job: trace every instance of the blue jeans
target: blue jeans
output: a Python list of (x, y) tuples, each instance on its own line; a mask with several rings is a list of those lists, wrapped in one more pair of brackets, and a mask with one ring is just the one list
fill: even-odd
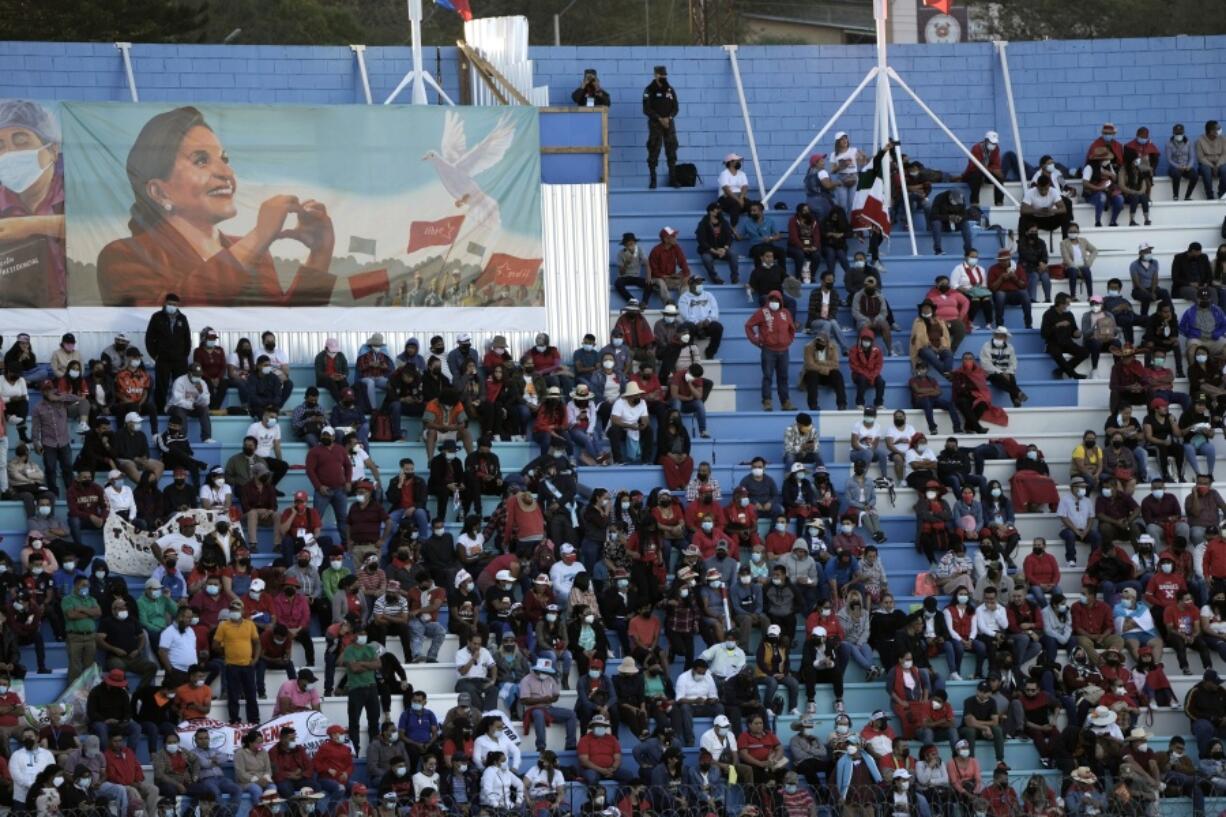
[(845, 357), (848, 353), (848, 347), (844, 338), (841, 325), (836, 320), (822, 319), (819, 318), (812, 321), (807, 328), (814, 335), (820, 334), (825, 335), (828, 339), (836, 344)]
[(1148, 223), (1149, 217), (1149, 212), (1151, 201), (1149, 195), (1137, 194), (1130, 194), (1125, 197), (1129, 207), (1130, 221), (1133, 220), (1138, 204), (1142, 210), (1145, 219)]
[[(44, 446), (42, 454), (47, 487), (58, 495), (66, 497), (67, 488), (71, 485), (74, 473), (72, 466), (73, 457), (70, 446), (54, 447)], [(55, 485), (57, 472), (64, 485), (65, 494), (61, 495)]]
[[(425, 656), (429, 662), (437, 662), (438, 655), (446, 636), (446, 629), (436, 621), (425, 622), (415, 617), (409, 621), (408, 626), (411, 637), (410, 650), (413, 658)], [(425, 643), (428, 638), (430, 642), (429, 651), (425, 652)]]
[(557, 436), (548, 432), (540, 431), (534, 431), (531, 436), (533, 441), (538, 447), (542, 456), (546, 455), (551, 445), (556, 442), (564, 446), (568, 455), (573, 454), (573, 443), (565, 433)]
[(1199, 175), (1206, 192), (1206, 196), (1209, 200), (1215, 198), (1212, 192), (1212, 183), (1215, 176), (1217, 180), (1217, 193), (1220, 197), (1226, 190), (1226, 164), (1220, 165), (1215, 169), (1208, 164), (1201, 162), (1198, 166)]
[(943, 373), (948, 373), (952, 370), (953, 356), (951, 351), (947, 349), (941, 350), (937, 350), (931, 347), (923, 347), (918, 352), (918, 357), (930, 366), (930, 368), (938, 370)]
[(371, 378), (361, 378), (360, 383), (365, 387), (366, 393), (367, 407), (372, 411), (376, 410), (380, 405), (377, 395), (378, 391), (387, 389), (388, 377), (373, 377)]
[(531, 709), (533, 732), (538, 753), (546, 748), (547, 725), (546, 720), (546, 714), (556, 723), (564, 724), (566, 732), (566, 747), (576, 746), (577, 738), (577, 717), (574, 709), (555, 706), (542, 707), (538, 706)]
[(949, 674), (960, 673), (961, 664), (965, 649), (960, 640), (956, 639), (946, 640), (942, 646), (942, 651), (946, 661)]
[(1079, 267), (1070, 266), (1065, 269), (1066, 275), (1068, 282), (1070, 295), (1075, 298), (1077, 294), (1077, 283), (1079, 279), (1084, 282), (1087, 297), (1093, 294), (1093, 284), (1091, 274), (1091, 268), (1087, 266)]
[[(1059, 531), (1059, 535), (1064, 542), (1065, 546), (1065, 557), (1067, 561), (1076, 561), (1076, 544), (1077, 538), (1075, 533), (1071, 529), (1063, 528)], [(1100, 546), (1101, 542), (1101, 538), (1097, 529), (1090, 529), (1085, 537), (1084, 542), (1092, 548), (1096, 548)]]
[(325, 508), (331, 506), (342, 541), (347, 541), (348, 528), (347, 524), (348, 498), (342, 486), (331, 488), (329, 495), (325, 496), (320, 490), (315, 489), (313, 505), (314, 509), (320, 513), (321, 524), (325, 513)]
[(227, 795), (236, 807), (242, 791), (238, 784), (222, 775), (205, 778), (197, 780), (197, 786), (213, 795), (215, 801), (220, 802), (223, 795)]
[(340, 803), (346, 797), (348, 787), (330, 779), (321, 777), (319, 780), (320, 787), (327, 796), (320, 803), (320, 811), (325, 814), (332, 813), (332, 807)]
[[(267, 658), (262, 657), (255, 665), (257, 693), (260, 698), (265, 697), (266, 691), (265, 682), (266, 672), (270, 665)], [(283, 669), (286, 675), (289, 680), (295, 680), (297, 676), (296, 668), (292, 660), (279, 660), (271, 666), (275, 669)]]
[[(429, 516), (424, 508), (416, 507), (410, 513), (411, 519), (417, 526), (420, 540), (425, 541), (431, 534), (431, 528)], [(395, 536), (406, 513), (405, 509), (396, 509), (389, 514), (389, 530), (388, 543)]]
[(705, 432), (707, 428), (707, 422), (705, 404), (701, 399), (695, 399), (684, 401), (678, 399), (670, 400), (670, 406), (683, 414), (694, 414), (697, 418), (700, 433)]
[(815, 279), (819, 274), (819, 266), (821, 262), (821, 253), (820, 249), (805, 251), (801, 247), (788, 245), (787, 255), (793, 262), (794, 275), (797, 279), (801, 278), (803, 265), (808, 264), (810, 276)]
[(923, 397), (913, 399), (913, 407), (923, 411), (930, 430), (936, 429), (937, 425), (934, 415), (934, 409), (940, 409), (945, 411), (950, 415), (955, 433), (962, 434), (962, 422), (960, 413), (956, 411), (950, 402), (942, 397)]
[(1109, 195), (1105, 190), (1089, 194), (1088, 201), (1094, 205), (1096, 226), (1101, 226), (1101, 219), (1104, 211), (1109, 203), (1111, 211), (1110, 224), (1114, 226), (1124, 205), (1124, 200), (1122, 194), (1116, 193)]
[(761, 397), (763, 401), (769, 401), (771, 397), (771, 391), (772, 375), (775, 382), (776, 389), (781, 402), (789, 402), (789, 366), (790, 350), (773, 351), (763, 347), (760, 351), (760, 359), (762, 372)]
[(942, 233), (947, 229), (960, 232), (963, 240), (963, 253), (968, 253), (974, 248), (971, 223), (968, 219), (962, 219), (958, 225), (952, 225), (946, 220), (935, 217), (928, 219), (935, 254), (942, 254)]
[(583, 451), (594, 459), (607, 451), (607, 447), (604, 440), (596, 434), (572, 427), (568, 432), (571, 442), (575, 449)]
[(112, 727), (122, 731), (129, 747), (135, 749), (141, 735), (141, 727), (134, 721), (129, 721), (120, 726), (110, 727), (105, 722), (97, 721), (90, 724), (90, 729), (104, 745), (107, 745)]
[(1207, 441), (1195, 447), (1190, 443), (1185, 443), (1183, 447), (1184, 449), (1186, 462), (1192, 466), (1194, 471), (1199, 475), (1203, 474), (1197, 466), (1197, 455), (1203, 455), (1206, 460), (1206, 469), (1205, 473), (1212, 476), (1214, 471), (1216, 456), (1213, 442)]
[(1051, 278), (1049, 270), (1044, 270), (1032, 269), (1026, 268), (1027, 280), (1027, 294), (1031, 303), (1037, 301), (1037, 294), (1039, 285), (1042, 284), (1044, 296), (1044, 301), (1051, 301)]
[(723, 260), (728, 266), (731, 279), (735, 283), (739, 278), (739, 259), (736, 253), (730, 245), (723, 259), (719, 259), (709, 251), (701, 253), (700, 257), (703, 265), (709, 277), (713, 279), (718, 278), (715, 269), (715, 265), (718, 260)]
[(875, 660), (872, 648), (867, 644), (854, 644), (843, 642), (847, 645), (850, 659), (863, 669), (867, 670), (872, 668), (875, 664)]
[(836, 247), (825, 243), (822, 247), (822, 256), (826, 265), (826, 270), (832, 273), (834, 272), (836, 264), (842, 269), (845, 275), (849, 270), (850, 266), (847, 251), (845, 247)]
[(878, 446), (872, 449), (866, 448), (852, 450), (849, 455), (849, 458), (852, 463), (863, 462), (867, 466), (876, 461), (879, 467), (881, 476), (885, 479), (888, 460), (888, 456), (884, 446)]

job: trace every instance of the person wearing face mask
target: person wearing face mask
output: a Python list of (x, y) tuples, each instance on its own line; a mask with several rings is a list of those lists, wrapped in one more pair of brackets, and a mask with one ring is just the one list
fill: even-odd
[(842, 300), (834, 285), (834, 274), (828, 271), (823, 274), (821, 285), (813, 290), (809, 298), (805, 323), (806, 329), (810, 334), (826, 339), (836, 345), (842, 354), (848, 354), (848, 346), (843, 337), (843, 328), (838, 319), (839, 310), (843, 305)]
[(742, 168), (742, 157), (734, 152), (724, 156), (724, 169), (720, 172), (717, 183), (718, 201), (723, 211), (727, 212), (733, 227), (738, 224), (742, 212), (758, 203), (750, 203), (748, 198), (749, 180)]
[(98, 626), (98, 648), (106, 653), (106, 665), (109, 670), (119, 670), (136, 674), (140, 676), (137, 692), (153, 681), (158, 669), (157, 665), (145, 657), (146, 635), (139, 621), (129, 608), (127, 601), (121, 598), (115, 598), (110, 607), (110, 615), (104, 616)]
[(789, 374), (790, 346), (796, 335), (796, 325), (791, 311), (782, 308), (784, 301), (782, 293), (773, 289), (767, 297), (765, 306), (753, 312), (745, 324), (746, 336), (752, 344), (760, 349), (761, 355), (762, 383), (761, 394), (763, 411), (771, 411), (771, 383), (773, 378), (783, 411), (796, 411), (789, 394)]
[(1077, 342), (1083, 335), (1069, 309), (1070, 298), (1066, 293), (1058, 293), (1055, 297), (1055, 304), (1044, 313), (1040, 333), (1045, 345), (1045, 351), (1056, 365), (1052, 375), (1057, 379), (1064, 377), (1079, 380), (1087, 376), (1079, 373), (1075, 370), (1089, 355), (1084, 346)]
[[(296, 730), (290, 726), (280, 732), (277, 743), (267, 752), (272, 768), (272, 777), (277, 790), (284, 797), (290, 797), (298, 790), (306, 786), (318, 789), (319, 785), (310, 756), (298, 740)], [(356, 735), (355, 736), (355, 753), (357, 752)]]
[(724, 214), (719, 202), (710, 202), (706, 208), (706, 214), (698, 223), (695, 229), (698, 253), (708, 277), (714, 282), (718, 283), (715, 267), (717, 261), (724, 261), (728, 265), (731, 283), (737, 284), (739, 280), (739, 257), (733, 245), (736, 235), (732, 225)]
[[(1195, 303), (1184, 312), (1179, 321), (1179, 333), (1188, 339), (1187, 343), (1189, 354), (1194, 356), (1197, 349), (1206, 348), (1212, 357), (1220, 360), (1226, 352), (1226, 313), (1216, 304), (1214, 290), (1208, 286), (1200, 285), (1196, 290)], [(1207, 263), (1205, 256), (1199, 255), (1199, 259)], [(1192, 246), (1199, 248), (1198, 243)]]
[(1138, 245), (1138, 257), (1130, 263), (1129, 273), (1133, 288), (1131, 295), (1133, 299), (1139, 302), (1141, 307), (1140, 317), (1144, 319), (1148, 316), (1151, 303), (1162, 303), (1170, 300), (1170, 292), (1166, 289), (1158, 286), (1160, 267), (1159, 261), (1153, 256), (1153, 245), (1144, 241)]
[(146, 346), (155, 362), (154, 397), (159, 413), (165, 412), (167, 396), (172, 381), (186, 373), (191, 349), (191, 331), (187, 317), (179, 310), (180, 300), (178, 295), (172, 292), (165, 295), (162, 308), (151, 315), (146, 330)]
[[(789, 219), (787, 256), (792, 260), (794, 267), (794, 277), (807, 283), (816, 275), (820, 263), (822, 248), (821, 226), (818, 217), (805, 201), (797, 204), (794, 214)], [(759, 252), (765, 252), (769, 247)]]
[(246, 713), (248, 722), (256, 722), (259, 717), (259, 698), (257, 694), (257, 665), (260, 661), (262, 649), (259, 633), (254, 623), (244, 616), (244, 604), (237, 599), (229, 603), (225, 619), (219, 623), (213, 637), (213, 643), (220, 651), (225, 662), (225, 667), (228, 705), (231, 722), (237, 722), (241, 698), (246, 697)]
[(1121, 147), (1116, 143), (1109, 147), (1102, 145), (1092, 147), (1082, 171), (1083, 187), (1083, 198), (1095, 206), (1095, 227), (1102, 227), (1101, 218), (1104, 210), (1109, 204), (1111, 209), (1110, 227), (1118, 226), (1117, 220), (1124, 203), (1123, 196), (1119, 188), (1120, 173), (1124, 160)]
[(1129, 226), (1134, 227), (1139, 226), (1134, 218), (1138, 205), (1142, 210), (1145, 227), (1152, 224), (1149, 213), (1154, 179), (1153, 168), (1144, 156), (1132, 149), (1127, 149), (1120, 179), (1120, 188), (1129, 206)]
[(218, 333), (211, 327), (206, 327), (201, 333), (201, 343), (192, 353), (192, 361), (201, 367), (202, 376), (210, 394), (209, 407), (212, 412), (221, 408), (230, 389), (234, 388), (238, 391), (240, 404), (247, 405), (247, 383), (243, 381), (232, 381), (227, 377), (228, 371), (225, 352), (220, 343)]
[(1178, 201), (1182, 181), (1188, 181), (1184, 197), (1185, 201), (1191, 200), (1193, 192), (1199, 180), (1198, 170), (1194, 155), (1194, 145), (1185, 134), (1184, 124), (1177, 123), (1172, 126), (1172, 133), (1166, 145), (1165, 152), (1167, 160), (1167, 172), (1172, 184), (1172, 199)]
[[(668, 302), (668, 290), (663, 281), (652, 277), (647, 257), (633, 232), (628, 232), (623, 234), (616, 260), (618, 267), (618, 274), (614, 281), (614, 287), (625, 301), (633, 299), (628, 287), (634, 286), (640, 288), (641, 302), (647, 304), (653, 291), (657, 294), (662, 302)], [(683, 254), (678, 260), (688, 274), (688, 266)]]
[(209, 410), (211, 394), (201, 366), (197, 363), (191, 363), (185, 373), (175, 378), (167, 404), (167, 413), (186, 425), (187, 417), (194, 417), (199, 423), (202, 443), (209, 444), (215, 442), (211, 436), (211, 420)]
[[(934, 255), (943, 255), (942, 236), (944, 232), (960, 232), (963, 243), (963, 252), (968, 254), (974, 250), (974, 238), (965, 200), (961, 191), (957, 189), (951, 189), (936, 195), (932, 201), (929, 220), (929, 225), (933, 243)], [(997, 196), (1003, 195), (998, 192)]]
[(694, 341), (708, 340), (704, 354), (706, 358), (716, 358), (725, 327), (719, 320), (719, 308), (716, 298), (704, 289), (705, 280), (699, 275), (688, 279), (688, 288), (677, 298), (677, 305), (681, 319), (690, 327)]
[(846, 747), (838, 756), (835, 766), (835, 786), (842, 814), (852, 817), (870, 817), (875, 814), (879, 796), (877, 786), (882, 782), (882, 775), (873, 756), (863, 748), (861, 738), (851, 734), (846, 740)]
[(1085, 283), (1086, 296), (1093, 295), (1093, 285), (1091, 271), (1099, 250), (1087, 239), (1080, 235), (1079, 225), (1074, 222), (1068, 225), (1066, 237), (1062, 239), (1060, 246), (1061, 259), (1069, 282), (1069, 293), (1073, 301), (1077, 303), (1077, 282), (1079, 278)]

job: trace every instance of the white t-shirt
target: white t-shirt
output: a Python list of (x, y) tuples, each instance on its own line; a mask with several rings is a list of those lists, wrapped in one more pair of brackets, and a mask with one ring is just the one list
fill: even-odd
[(717, 194), (722, 195), (725, 187), (730, 188), (734, 194), (748, 189), (749, 185), (747, 175), (743, 170), (739, 170), (734, 173), (726, 167), (719, 175), (717, 183)]
[[(492, 656), (486, 648), (481, 647), (476, 661), (466, 674), (459, 674), (461, 678), (484, 679), (490, 677), (488, 673), (489, 668), (494, 668), (495, 664)], [(470, 661), (472, 656), (467, 646), (460, 648), (456, 654), (456, 660), (457, 671)]]
[(531, 796), (535, 798), (542, 798), (550, 796), (557, 790), (565, 785), (564, 777), (558, 769), (552, 769), (547, 772), (538, 765), (534, 765), (524, 774), (524, 782), (528, 789)]
[(916, 449), (912, 448), (907, 451), (904, 458), (906, 466), (910, 466), (913, 462), (922, 461), (930, 461), (934, 462), (938, 459), (930, 448)]
[(283, 366), (288, 367), (290, 360), (280, 347), (276, 347), (272, 352), (262, 351), (253, 353), (257, 359), (261, 354), (267, 355), (274, 369), (278, 369)]
[[(829, 157), (828, 164), (838, 175), (843, 175), (857, 173), (859, 169), (857, 163), (859, 151), (855, 146), (849, 145), (847, 149), (839, 153), (836, 153)], [(839, 163), (844, 160), (848, 160), (851, 164), (847, 167), (839, 170)]]
[[(959, 263), (950, 274), (950, 284), (953, 289), (960, 289), (974, 287), (987, 287), (988, 274), (981, 265), (977, 264), (971, 267), (968, 274), (966, 263)], [(970, 272), (978, 277), (978, 283), (972, 282)]]
[(1032, 187), (1027, 190), (1023, 198), (1023, 203), (1030, 205), (1038, 209), (1052, 208), (1061, 198), (1059, 191), (1054, 187), (1049, 187), (1048, 191), (1046, 195), (1042, 194), (1037, 187)]
[(246, 431), (246, 435), (256, 438), (256, 455), (265, 458), (274, 457), (274, 443), (283, 439), (279, 423), (274, 423), (270, 429), (261, 422), (252, 422)]
[[(1046, 175), (1051, 179), (1053, 189), (1062, 190), (1065, 184), (1065, 180), (1061, 172), (1057, 169)], [(1031, 178), (1030, 183), (1032, 186), (1037, 184), (1037, 181), (1042, 174), (1043, 176), (1043, 172), (1040, 168)]]
[(896, 447), (906, 448), (910, 443), (911, 438), (917, 433), (915, 428), (907, 422), (901, 430), (893, 425), (889, 426), (885, 434), (886, 439), (890, 442), (894, 443)]
[(870, 427), (866, 427), (862, 421), (851, 428), (851, 434), (858, 437), (862, 446), (871, 448), (874, 442), (883, 438), (883, 431), (880, 423), (875, 423)]
[(730, 752), (733, 757), (737, 757), (738, 749), (737, 738), (733, 735), (731, 729), (726, 730), (725, 735), (721, 738), (717, 733), (714, 727), (701, 734), (700, 743), (700, 749), (706, 750), (715, 759), (719, 759), (725, 751)]
[[(619, 398), (612, 406), (610, 417), (610, 428), (612, 424), (612, 418), (616, 418), (625, 423), (633, 425), (637, 423), (649, 414), (645, 400), (640, 399), (637, 406), (631, 406), (625, 398)], [(624, 429), (628, 439), (637, 441), (640, 437), (640, 430), (635, 427)]]
[(202, 501), (207, 500), (211, 503), (211, 507), (224, 509), (228, 508), (231, 502), (232, 494), (232, 489), (227, 483), (223, 482), (220, 489), (206, 482), (200, 488), (199, 496)]
[(353, 474), (352, 481), (356, 483), (358, 481), (366, 478), (366, 464), (371, 458), (368, 452), (359, 445), (350, 455)]
[[(237, 352), (231, 352), (227, 359), (228, 365), (234, 367), (239, 370), (243, 370), (243, 364), (240, 360)], [(252, 372), (257, 371), (253, 361), (251, 365), (247, 371)]]

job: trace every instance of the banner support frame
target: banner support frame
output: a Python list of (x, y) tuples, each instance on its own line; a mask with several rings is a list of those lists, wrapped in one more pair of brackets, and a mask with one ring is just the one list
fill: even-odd
[(114, 46), (120, 51), (124, 66), (125, 73), (130, 96), (133, 103), (139, 103), (140, 101), (135, 79), (131, 58), (132, 42), (115, 42)]

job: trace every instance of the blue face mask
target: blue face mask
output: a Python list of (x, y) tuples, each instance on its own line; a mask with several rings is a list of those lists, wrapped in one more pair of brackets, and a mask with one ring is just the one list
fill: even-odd
[(81, 597), (88, 597), (89, 593), (88, 587), (82, 587), (77, 590), (78, 595)]

